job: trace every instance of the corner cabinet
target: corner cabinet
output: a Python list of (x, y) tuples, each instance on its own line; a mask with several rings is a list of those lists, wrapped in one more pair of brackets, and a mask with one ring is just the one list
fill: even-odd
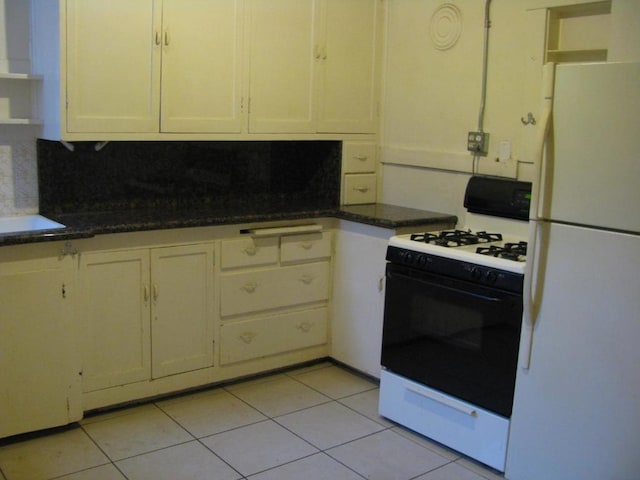
[(87, 392), (138, 382), (143, 382), (175, 374), (213, 366), (213, 243), (199, 244), (131, 250), (81, 253), (79, 276), (81, 287), (79, 312), (83, 327), (83, 390)]
[(251, 19), (250, 30), (250, 100), (249, 131), (254, 133), (375, 133), (377, 124), (377, 85), (379, 48), (380, 0), (247, 0)]
[[(46, 252), (44, 256), (32, 246), (3, 247), (0, 253), (1, 270), (0, 280), (0, 438), (36, 430), (64, 425), (82, 418), (80, 379), (80, 358), (78, 354), (76, 328), (74, 323), (73, 306), (75, 294), (75, 263), (69, 257), (59, 257), (57, 251)], [(46, 249), (56, 248), (53, 244)]]

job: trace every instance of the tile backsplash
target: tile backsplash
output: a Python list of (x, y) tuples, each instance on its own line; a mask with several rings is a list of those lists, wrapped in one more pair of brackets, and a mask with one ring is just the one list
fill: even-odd
[(38, 188), (36, 146), (34, 139), (8, 139), (0, 137), (0, 217), (38, 213)]

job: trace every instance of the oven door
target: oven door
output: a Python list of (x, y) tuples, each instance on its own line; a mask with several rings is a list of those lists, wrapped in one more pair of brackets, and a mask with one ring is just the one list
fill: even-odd
[(405, 266), (387, 264), (382, 356), (381, 362), (384, 369), (507, 417), (511, 415), (522, 313), (522, 295), (491, 288), (465, 281), (428, 273)]

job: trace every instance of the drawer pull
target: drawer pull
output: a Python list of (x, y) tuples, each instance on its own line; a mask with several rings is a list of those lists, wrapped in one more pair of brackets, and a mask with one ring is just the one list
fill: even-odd
[(256, 336), (256, 334), (252, 332), (245, 332), (239, 335), (239, 339), (246, 344), (250, 344)]
[(355, 190), (361, 193), (367, 193), (365, 192), (369, 191), (369, 187), (365, 185), (362, 185), (358, 186), (354, 186), (354, 190)]
[(304, 275), (300, 277), (300, 281), (305, 284), (308, 285), (309, 285), (313, 282), (314, 278), (313, 276), (309, 275)]
[(310, 224), (308, 225), (304, 225), (285, 227), (260, 228), (246, 230), (246, 232), (251, 234), (255, 237), (260, 237), (282, 235), (313, 233), (319, 232), (323, 229), (322, 225), (316, 224)]
[(300, 244), (301, 248), (302, 248), (305, 250), (311, 250), (313, 247), (313, 243), (311, 242), (305, 242)]
[(248, 256), (252, 256), (256, 255), (257, 251), (257, 248), (254, 246), (249, 246), (244, 249), (244, 251)]
[(308, 333), (314, 325), (312, 322), (310, 322), (304, 321), (306, 322), (301, 322), (296, 325), (297, 329), (304, 333)]
[(241, 288), (244, 290), (248, 293), (252, 293), (256, 291), (258, 285), (254, 282), (251, 282), (246, 284)]
[(366, 161), (369, 157), (366, 155), (355, 155), (353, 158), (360, 161)]

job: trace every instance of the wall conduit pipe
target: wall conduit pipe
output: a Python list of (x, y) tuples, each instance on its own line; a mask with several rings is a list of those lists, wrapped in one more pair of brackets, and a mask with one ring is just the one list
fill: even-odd
[(491, 0), (486, 0), (485, 4), (484, 27), (483, 63), (482, 70), (482, 81), (481, 96), (480, 109), (478, 119), (478, 131), (483, 132), (484, 117), (486, 96), (487, 80), (488, 53), (489, 35), (489, 29), (491, 25), (490, 16), (490, 8)]

